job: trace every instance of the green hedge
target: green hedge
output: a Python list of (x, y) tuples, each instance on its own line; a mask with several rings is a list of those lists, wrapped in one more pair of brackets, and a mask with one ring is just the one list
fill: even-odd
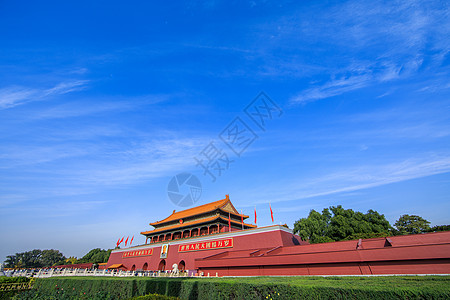
[(18, 291), (0, 291), (0, 300), (8, 300), (10, 299), (15, 295), (19, 293)]
[(3, 290), (4, 286), (10, 284), (12, 284), (25, 283), (30, 281), (30, 278), (24, 277), (11, 277), (1, 276), (0, 279), (0, 300), (8, 300), (14, 297), (16, 294), (24, 292), (22, 291), (14, 290), (10, 291), (10, 290), (7, 291)]
[(163, 295), (155, 294), (147, 294), (149, 295), (141, 296), (134, 297), (130, 299), (128, 300), (179, 300), (179, 298), (177, 297), (172, 297)]
[(388, 277), (269, 277), (193, 279), (182, 282), (179, 292), (171, 294), (182, 299), (450, 299), (450, 276), (439, 276), (429, 277), (416, 276), (408, 277), (396, 277), (390, 276)]
[[(37, 279), (34, 290), (16, 295), (14, 299), (126, 299), (148, 294), (155, 294), (186, 299), (345, 299), (450, 299), (450, 276), (391, 276), (387, 277), (257, 277), (235, 278), (122, 278), (66, 277), (43, 279)], [(159, 299), (157, 298), (141, 298), (145, 299)], [(152, 295), (146, 297), (158, 297)]]
[(29, 282), (30, 280), (29, 278), (25, 277), (11, 277), (1, 276), (0, 279), (0, 284), (7, 283), (16, 283)]

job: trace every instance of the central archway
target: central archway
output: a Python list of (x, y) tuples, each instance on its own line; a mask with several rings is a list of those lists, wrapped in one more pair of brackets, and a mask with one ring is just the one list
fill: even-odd
[(135, 271), (136, 266), (134, 264), (131, 269), (131, 271)]
[(166, 262), (164, 259), (160, 261), (158, 268), (159, 271), (165, 271), (166, 263)]
[(143, 270), (146, 271), (148, 268), (148, 263), (145, 263), (143, 266)]
[(181, 262), (180, 260), (178, 267), (179, 271), (185, 271), (185, 262), (183, 259)]

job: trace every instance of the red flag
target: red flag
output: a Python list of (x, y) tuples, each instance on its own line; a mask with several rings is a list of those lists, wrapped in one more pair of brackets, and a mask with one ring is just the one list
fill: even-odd
[(131, 245), (134, 238), (134, 234), (130, 242), (130, 246)]
[(120, 243), (120, 238), (119, 238), (116, 244), (116, 247), (118, 247)]
[(229, 218), (228, 222), (229, 226), (229, 230), (231, 233), (231, 221), (230, 212), (229, 214)]
[(269, 204), (271, 216), (272, 222), (273, 224), (274, 221), (273, 213), (270, 202)]
[(127, 246), (127, 241), (128, 243), (129, 235), (125, 241), (125, 246)]
[(255, 217), (255, 224), (257, 224), (257, 219), (256, 206), (254, 211)]
[(123, 242), (124, 238), (124, 237), (120, 240), (119, 245)]

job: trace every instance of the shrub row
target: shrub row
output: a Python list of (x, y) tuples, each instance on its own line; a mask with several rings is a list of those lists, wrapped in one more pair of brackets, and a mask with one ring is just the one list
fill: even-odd
[(12, 277), (0, 276), (0, 284), (7, 283), (16, 283), (29, 282), (30, 280), (29, 278), (25, 277)]
[(24, 277), (11, 277), (1, 276), (0, 279), (0, 300), (6, 300), (10, 299), (15, 295), (21, 292), (22, 291), (12, 290), (8, 290), (10, 289), (5, 286), (10, 285), (14, 285), (22, 283), (28, 283), (30, 280), (30, 278)]
[(0, 291), (0, 300), (8, 300), (12, 298), (12, 297), (18, 293), (17, 291)]
[(367, 288), (357, 284), (353, 286), (340, 285), (338, 281), (334, 282), (330, 284), (329, 280), (320, 282), (325, 284), (313, 284), (306, 282), (303, 284), (291, 284), (289, 278), (286, 282), (251, 282), (251, 280), (240, 280), (226, 281), (222, 282), (213, 280), (200, 280), (183, 284), (178, 295), (182, 299), (450, 299), (450, 290), (448, 286), (441, 285), (441, 289), (436, 289), (399, 286), (395, 287), (390, 287), (374, 286)]
[(352, 277), (272, 277), (250, 278), (200, 278), (196, 279), (184, 278), (114, 278), (74, 277), (39, 279), (35, 283), (33, 291), (25, 292), (16, 295), (13, 299), (127, 299), (143, 295), (154, 294), (141, 298), (134, 299), (171, 299), (169, 298), (158, 298), (155, 294), (184, 299), (349, 299), (450, 299), (450, 276), (443, 277)]
[(155, 294), (147, 294), (149, 295), (141, 296), (134, 297), (130, 299), (128, 300), (179, 300), (179, 298), (177, 297), (172, 297), (163, 295)]

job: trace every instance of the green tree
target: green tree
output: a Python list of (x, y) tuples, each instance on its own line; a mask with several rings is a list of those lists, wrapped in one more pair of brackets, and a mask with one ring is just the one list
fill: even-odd
[(107, 263), (109, 259), (111, 253), (113, 249), (108, 249), (105, 254), (104, 257), (103, 263)]
[(430, 230), (430, 225), (429, 227), (430, 222), (417, 215), (411, 215), (405, 214), (400, 217), (394, 224), (394, 225), (401, 234), (417, 234), (427, 232)]
[(437, 225), (432, 227), (431, 227), (429, 231), (430, 232), (448, 231), (450, 231), (450, 225)]
[(35, 249), (30, 251), (19, 253), (17, 253), (14, 255), (7, 256), (7, 261), (6, 259), (5, 264), (7, 267), (16, 268), (30, 268), (41, 267), (41, 263), (40, 259), (42, 252), (42, 251), (38, 249)]
[(6, 260), (4, 261), (5, 265), (5, 267), (10, 268), (14, 268), (18, 267), (19, 263), (19, 259), (18, 256), (14, 255), (8, 255)]
[(66, 264), (76, 264), (78, 260), (75, 256), (71, 256), (73, 257), (66, 258), (65, 263)]
[(19, 258), (19, 263), (18, 267), (23, 268), (34, 268), (41, 267), (42, 265), (40, 260), (41, 254), (42, 256), (42, 251), (38, 249), (34, 249), (34, 250), (16, 254)]
[(303, 218), (294, 223), (294, 233), (298, 233), (303, 240), (308, 240), (312, 243), (328, 242), (333, 241), (337, 241), (349, 239), (368, 238), (380, 236), (386, 236), (392, 233), (393, 229), (384, 216), (373, 210), (369, 210), (366, 214), (350, 209), (344, 209), (341, 205), (323, 209), (322, 214), (312, 209), (307, 218)]
[(60, 252), (61, 251), (50, 249), (52, 250), (43, 250), (40, 257), (40, 262), (42, 267), (46, 267), (65, 264), (66, 257)]
[(15, 268), (33, 268), (46, 267), (59, 264), (63, 264), (65, 261), (64, 255), (57, 250), (45, 250), (33, 249), (35, 250), (28, 251), (7, 256), (5, 263), (6, 267)]
[(312, 243), (328, 242), (333, 240), (327, 237), (327, 227), (328, 229), (327, 219), (323, 212), (322, 214), (314, 210), (311, 210), (307, 218), (303, 218), (294, 223), (294, 233), (298, 233), (303, 240), (308, 240)]
[(79, 258), (78, 263), (103, 263), (108, 261), (112, 249), (106, 250), (98, 248), (96, 248), (91, 250), (85, 255), (80, 259)]

